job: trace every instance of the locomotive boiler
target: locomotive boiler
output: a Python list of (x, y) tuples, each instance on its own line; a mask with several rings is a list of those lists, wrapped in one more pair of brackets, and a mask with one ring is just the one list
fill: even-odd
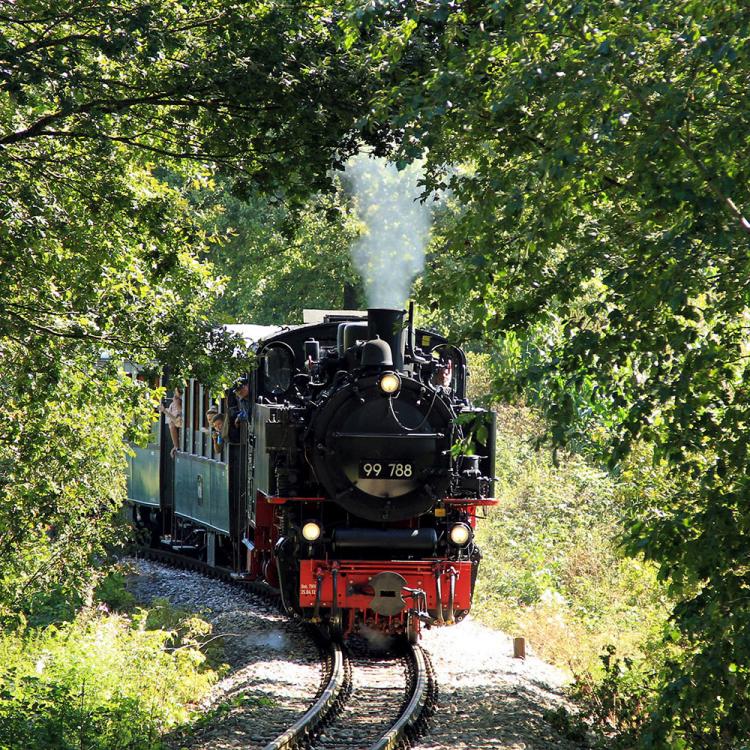
[[(285, 608), (338, 637), (366, 628), (417, 638), (421, 627), (459, 622), (469, 610), (481, 554), (473, 539), (478, 509), (495, 503), (492, 498), (494, 454), (494, 413), (471, 406), (466, 397), (467, 368), (464, 353), (433, 331), (416, 328), (402, 310), (372, 309), (365, 314), (325, 314), (305, 325), (264, 331), (256, 342), (257, 368), (247, 375), (247, 389), (229, 395), (216, 405), (233, 427), (219, 456), (200, 445), (200, 457), (187, 442), (174, 460), (171, 496), (148, 516), (160, 543), (233, 568), (237, 576), (262, 579), (280, 590)], [(186, 426), (196, 427), (195, 415), (211, 403), (203, 389), (193, 382), (186, 397)], [(144, 506), (133, 497), (137, 514)]]

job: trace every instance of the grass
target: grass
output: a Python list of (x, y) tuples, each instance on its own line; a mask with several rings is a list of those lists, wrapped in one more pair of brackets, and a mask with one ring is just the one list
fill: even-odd
[(665, 590), (657, 580), (654, 566), (626, 557), (619, 548), (618, 533), (628, 497), (623, 485), (576, 454), (559, 453), (557, 465), (548, 450), (536, 450), (533, 443), (543, 429), (538, 417), (526, 406), (503, 406), (498, 408), (497, 463), (497, 496), (501, 502), (478, 527), (477, 539), (484, 553), (473, 609), (480, 620), (528, 639), (535, 653), (584, 680), (603, 677), (602, 654), (613, 644), (620, 656), (639, 658), (660, 638), (669, 610)]

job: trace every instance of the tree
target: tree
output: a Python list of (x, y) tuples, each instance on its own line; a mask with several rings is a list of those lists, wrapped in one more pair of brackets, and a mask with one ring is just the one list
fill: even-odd
[(226, 280), (226, 288), (215, 309), (225, 322), (250, 322), (268, 325), (302, 323), (302, 308), (339, 309), (356, 309), (362, 304), (360, 284), (351, 263), (349, 248), (358, 233), (357, 223), (340, 188), (334, 193), (313, 195), (304, 205), (292, 208), (285, 204), (270, 202), (266, 196), (257, 194), (240, 199), (232, 195), (225, 181), (196, 194), (195, 199), (210, 217), (207, 230), (214, 239), (209, 256), (215, 268)]
[[(330, 184), (329, 166), (342, 162), (355, 147), (353, 123), (364, 113), (371, 76), (353, 53), (333, 59), (341, 36), (331, 10), (303, 3), (135, 0), (117, 4), (20, 0), (0, 5), (0, 308), (0, 420), (9, 427), (0, 434), (0, 613), (8, 617), (53, 583), (80, 588), (88, 563), (107, 539), (123, 490), (119, 472), (124, 462), (122, 439), (134, 420), (144, 429), (152, 418), (154, 393), (125, 380), (116, 363), (125, 358), (145, 366), (169, 365), (176, 376), (198, 374), (211, 381), (230, 368), (236, 342), (216, 334), (211, 305), (222, 288), (210, 265), (200, 260), (206, 243), (205, 218), (187, 201), (185, 185), (206, 180), (220, 170), (232, 175), (237, 193), (265, 190), (291, 203)], [(184, 180), (176, 185), (159, 178), (167, 170)], [(109, 356), (107, 367), (96, 364), (104, 351)]]
[(337, 48), (333, 11), (299, 2), (281, 5), (270, 2), (143, 2), (135, 0), (115, 5), (28, 0), (5, 6), (0, 47), (3, 98), (0, 110), (0, 146), (36, 145), (59, 140), (103, 148), (102, 144), (130, 146), (151, 153), (154, 158), (175, 158), (229, 164), (255, 183), (283, 185), (286, 193), (327, 187), (327, 169), (353, 149), (353, 140), (346, 138), (354, 119), (363, 112), (367, 74), (355, 64), (356, 57), (329, 59)]
[(657, 560), (681, 602), (673, 613), (684, 652), (667, 667), (660, 702), (644, 742), (659, 747), (729, 748), (750, 734), (750, 604), (749, 449), (747, 388), (750, 236), (747, 150), (750, 13), (741, 2), (512, 2), (486, 4), (467, 2), (359, 6), (348, 22), (349, 39), (368, 39), (373, 64), (403, 65), (411, 56), (433, 55), (428, 73), (381, 87), (371, 117), (402, 129), (395, 156), (404, 161), (426, 155), (429, 188), (449, 186), (464, 208), (443, 247), (454, 263), (449, 287), (431, 286), (434, 299), (468, 297), (472, 329), (492, 347), (532, 334), (536, 326), (553, 324), (559, 335), (532, 339), (537, 346), (517, 375), (520, 382), (538, 384), (551, 419), (551, 437), (558, 443), (585, 438), (592, 424), (605, 424), (611, 436), (603, 456), (616, 466), (637, 439), (652, 445), (656, 461), (667, 462), (693, 491), (673, 494), (659, 507), (646, 508), (628, 527), (631, 548)]

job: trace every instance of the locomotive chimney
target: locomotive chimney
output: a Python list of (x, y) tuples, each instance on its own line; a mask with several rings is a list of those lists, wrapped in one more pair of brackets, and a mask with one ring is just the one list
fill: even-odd
[(377, 335), (382, 340), (389, 344), (392, 353), (394, 370), (402, 371), (404, 367), (404, 358), (405, 336), (404, 321), (405, 311), (399, 309), (369, 308), (368, 313), (368, 339), (374, 339)]

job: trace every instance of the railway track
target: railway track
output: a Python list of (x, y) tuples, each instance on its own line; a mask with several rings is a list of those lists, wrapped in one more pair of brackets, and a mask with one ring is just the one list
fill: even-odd
[(423, 732), (430, 717), (435, 709), (437, 698), (437, 682), (427, 653), (418, 645), (409, 645), (411, 659), (408, 675), (413, 687), (407, 695), (407, 700), (396, 722), (371, 746), (370, 750), (391, 750), (401, 745), (408, 745)]
[(327, 685), (310, 711), (279, 737), (265, 746), (262, 750), (288, 750), (305, 746), (313, 750), (393, 750), (400, 747), (406, 747), (424, 730), (426, 722), (434, 708), (437, 690), (429, 659), (420, 646), (412, 645), (406, 654), (375, 659), (368, 654), (354, 655), (347, 654), (338, 646), (333, 646), (341, 659), (341, 668), (332, 669)]
[[(364, 647), (347, 649), (336, 643), (321, 644), (324, 677), (312, 706), (286, 729), (273, 738), (259, 737), (255, 746), (264, 750), (296, 750), (303, 747), (312, 750), (393, 750), (406, 747), (424, 731), (428, 719), (434, 710), (437, 697), (437, 686), (428, 655), (417, 645), (404, 645), (400, 653), (374, 656)], [(166, 551), (143, 549), (143, 555), (159, 562), (192, 570), (227, 581), (234, 580), (229, 572)], [(278, 599), (269, 587), (238, 582), (242, 587), (277, 603)]]
[(343, 649), (339, 644), (331, 643), (326, 661), (326, 670), (328, 676), (317, 698), (308, 711), (281, 734), (264, 746), (264, 750), (290, 750), (301, 746), (310, 738), (316, 736), (326, 722), (330, 720), (340, 708), (346, 698), (349, 682), (347, 671), (347, 665)]

